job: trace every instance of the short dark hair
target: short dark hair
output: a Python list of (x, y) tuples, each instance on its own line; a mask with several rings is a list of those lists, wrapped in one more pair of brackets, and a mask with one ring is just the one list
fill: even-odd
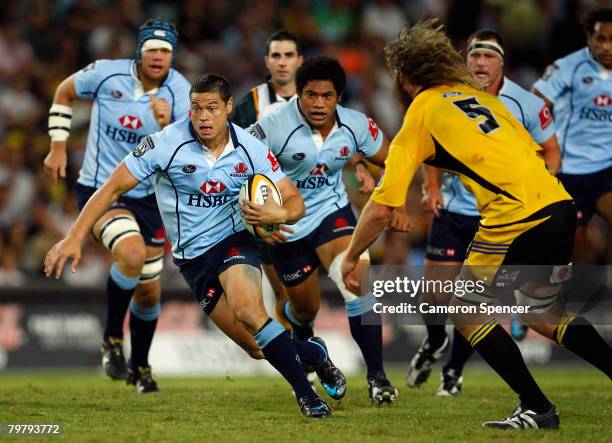
[(297, 54), (300, 55), (302, 54), (302, 49), (300, 43), (298, 39), (295, 35), (284, 29), (272, 33), (268, 38), (266, 42), (266, 56), (269, 55), (270, 48), (270, 44), (274, 41), (291, 41), (295, 43)]
[(342, 95), (345, 89), (346, 83), (346, 75), (344, 70), (337, 60), (326, 56), (315, 56), (305, 60), (303, 64), (298, 69), (296, 75), (296, 88), (299, 96), (309, 81), (328, 80), (332, 82), (338, 96)]
[(467, 41), (468, 45), (475, 39), (479, 41), (488, 40), (492, 40), (496, 42), (504, 49), (504, 40), (502, 36), (497, 32), (493, 30), (487, 29), (483, 29), (475, 32), (470, 35)]
[(601, 8), (593, 8), (586, 11), (583, 16), (581, 20), (582, 26), (585, 31), (589, 36), (593, 34), (595, 25), (598, 22), (612, 22), (612, 9), (600, 7)]
[(200, 76), (192, 83), (189, 94), (196, 93), (217, 92), (226, 104), (231, 97), (231, 86), (229, 81), (223, 76), (218, 74), (211, 73), (207, 74), (204, 74)]

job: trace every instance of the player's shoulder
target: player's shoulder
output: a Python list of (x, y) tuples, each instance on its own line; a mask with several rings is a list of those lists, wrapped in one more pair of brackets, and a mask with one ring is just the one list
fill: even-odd
[(339, 121), (344, 125), (349, 127), (352, 129), (357, 129), (356, 126), (358, 127), (364, 125), (368, 120), (366, 114), (360, 111), (342, 106), (337, 104), (336, 109)]
[(262, 118), (257, 121), (256, 125), (267, 132), (273, 131), (276, 135), (281, 134), (290, 133), (297, 127), (304, 124), (304, 119), (299, 110), (297, 100), (293, 100), (285, 106), (280, 107), (277, 111)]
[(131, 67), (135, 60), (127, 59), (100, 59), (91, 63), (84, 68), (83, 71), (95, 70), (97, 72), (101, 74), (124, 74), (129, 75)]
[(230, 122), (230, 129), (232, 137), (236, 137), (234, 142), (236, 145), (236, 142), (249, 152), (249, 153), (254, 150), (259, 150), (266, 145), (258, 138), (253, 135), (246, 130), (242, 128), (238, 125)]
[(500, 90), (500, 96), (503, 95), (507, 96), (521, 103), (527, 103), (531, 105), (542, 105), (544, 104), (543, 100), (532, 93), (506, 77), (504, 77), (504, 84), (502, 90)]
[(556, 60), (553, 62), (559, 66), (568, 66), (566, 67), (574, 66), (579, 63), (586, 62), (590, 61), (591, 58), (589, 52), (588, 47), (584, 47)]
[(160, 155), (172, 154), (176, 149), (185, 144), (197, 140), (195, 133), (191, 126), (190, 118), (183, 118), (185, 119), (178, 120), (168, 125), (158, 132), (152, 135), (153, 141), (156, 145), (160, 147), (159, 152)]

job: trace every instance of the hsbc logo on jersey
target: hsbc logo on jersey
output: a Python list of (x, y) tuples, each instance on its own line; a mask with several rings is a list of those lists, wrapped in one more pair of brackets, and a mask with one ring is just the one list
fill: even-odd
[(376, 140), (378, 136), (379, 130), (375, 122), (372, 118), (368, 117), (368, 130), (370, 133), (373, 139)]
[(601, 107), (606, 107), (612, 104), (612, 99), (611, 97), (604, 94), (595, 97), (593, 101), (596, 106)]
[(316, 175), (321, 176), (326, 174), (326, 173), (329, 169), (327, 165), (325, 164), (318, 164), (308, 173), (311, 175)]
[(268, 151), (267, 158), (271, 164), (271, 168), (274, 173), (280, 169), (280, 164), (269, 148)]
[(204, 183), (200, 188), (205, 194), (218, 194), (223, 192), (226, 188), (226, 187), (222, 182), (218, 181), (213, 181), (209, 180)]
[(128, 115), (124, 115), (119, 118), (119, 122), (124, 128), (131, 129), (138, 129), (142, 127), (142, 124), (138, 118), (134, 116)]

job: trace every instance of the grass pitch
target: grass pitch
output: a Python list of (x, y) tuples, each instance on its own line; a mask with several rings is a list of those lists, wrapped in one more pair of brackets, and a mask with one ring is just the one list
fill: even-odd
[[(516, 398), (497, 376), (487, 369), (467, 371), (463, 395), (458, 398), (438, 398), (434, 396), (438, 374), (434, 372), (428, 383), (420, 389), (405, 388), (403, 372), (391, 372), (391, 380), (400, 390), (399, 400), (393, 407), (375, 407), (368, 400), (365, 380), (359, 376), (350, 378), (346, 397), (341, 402), (329, 401), (335, 417), (324, 420), (309, 420), (302, 417), (286, 383), (280, 378), (259, 378), (157, 379), (163, 392), (140, 396), (121, 382), (113, 382), (99, 374), (85, 373), (56, 373), (0, 374), (0, 424), (17, 423), (63, 423), (63, 435), (59, 438), (65, 441), (129, 441), (133, 442), (184, 441), (338, 442), (381, 441), (489, 441), (493, 440), (536, 441), (609, 441), (612, 434), (612, 383), (600, 373), (581, 368), (541, 369), (533, 371), (542, 387), (559, 409), (561, 417), (561, 431), (497, 431), (480, 428), (484, 420), (503, 418), (514, 410)], [(14, 438), (21, 441), (27, 438), (19, 436)]]

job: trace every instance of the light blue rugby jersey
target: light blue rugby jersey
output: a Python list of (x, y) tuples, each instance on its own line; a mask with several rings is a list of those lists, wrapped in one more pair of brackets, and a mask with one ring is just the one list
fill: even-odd
[(153, 175), (156, 198), (168, 237), (171, 243), (174, 257), (181, 259), (194, 259), (230, 235), (245, 229), (240, 213), (238, 197), (241, 184), (251, 175), (258, 173), (267, 175), (275, 184), (285, 177), (278, 163), (268, 148), (260, 141), (236, 125), (230, 124), (230, 140), (217, 160), (199, 141), (188, 118), (169, 125), (161, 131), (145, 138), (124, 160), (129, 171), (139, 180), (144, 181)]
[(607, 70), (592, 57), (588, 48), (584, 48), (556, 61), (548, 67), (544, 75), (534, 84), (535, 88), (552, 102), (557, 123), (557, 134), (562, 154), (561, 172), (569, 174), (587, 174), (597, 172), (612, 166), (612, 71)]
[[(77, 93), (80, 98), (93, 100), (90, 124), (85, 156), (79, 175), (78, 182), (84, 185), (97, 188), (102, 185), (121, 161), (144, 137), (161, 129), (154, 117), (154, 113), (149, 107), (151, 101), (146, 93), (150, 93), (169, 102), (172, 114), (170, 122), (187, 117), (190, 108), (189, 95), (190, 84), (178, 71), (171, 68), (167, 77), (159, 88), (145, 93), (141, 83), (136, 74), (136, 61), (125, 59), (123, 60), (98, 60), (75, 74), (74, 81)], [(140, 198), (153, 193), (152, 181), (147, 180), (127, 193), (127, 197)]]
[(323, 219), (331, 213), (347, 205), (349, 201), (342, 179), (342, 168), (355, 152), (359, 152), (366, 157), (374, 156), (382, 146), (383, 134), (374, 121), (362, 113), (337, 105), (336, 110), (336, 124), (323, 143), (319, 130), (313, 130), (299, 109), (298, 100), (293, 100), (273, 114), (265, 117), (248, 128), (249, 132), (259, 138), (269, 147), (280, 163), (285, 174), (293, 181), (303, 197), (306, 208), (306, 215), (293, 226), (295, 234), (285, 234), (290, 242), (305, 237), (318, 227)]
[[(555, 125), (551, 115), (542, 99), (524, 89), (504, 76), (502, 87), (499, 91), (498, 96), (505, 106), (527, 130), (537, 143), (542, 143), (551, 137), (555, 132)], [(479, 216), (474, 196), (463, 186), (456, 175), (444, 172), (441, 190), (444, 203), (443, 208), (451, 212), (471, 216)]]

